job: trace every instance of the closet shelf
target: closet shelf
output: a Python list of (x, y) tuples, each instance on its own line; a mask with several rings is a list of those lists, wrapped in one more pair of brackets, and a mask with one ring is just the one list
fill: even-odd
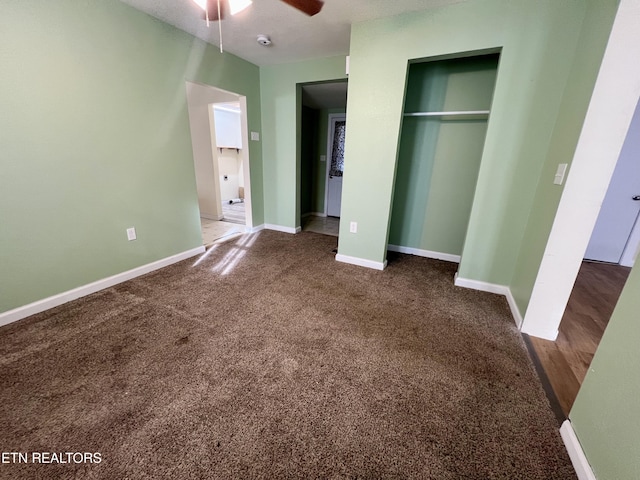
[(416, 112), (404, 113), (404, 116), (412, 116), (416, 117), (427, 116), (450, 116), (473, 115), (489, 115), (490, 111), (488, 110), (478, 110), (474, 111), (450, 111), (428, 112)]

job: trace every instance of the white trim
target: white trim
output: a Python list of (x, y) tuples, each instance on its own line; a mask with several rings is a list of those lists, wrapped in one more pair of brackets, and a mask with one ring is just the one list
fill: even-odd
[(74, 300), (148, 273), (205, 252), (205, 246), (195, 248), (115, 275), (114, 275), (52, 296), (2, 313), (0, 315), (0, 326), (8, 324)]
[(248, 229), (248, 233), (256, 233), (265, 229), (265, 224), (263, 224), (253, 227), (247, 227)]
[(381, 262), (376, 262), (371, 260), (339, 254), (336, 254), (335, 260), (340, 262), (359, 266), (373, 269), (378, 270), (384, 270), (387, 265), (387, 261)]
[(326, 213), (320, 212), (313, 212), (309, 214), (312, 216), (314, 216), (326, 218), (327, 217)]
[(264, 229), (265, 229), (282, 232), (284, 233), (295, 234), (299, 233), (301, 231), (301, 227), (300, 226), (293, 228), (279, 225), (271, 224), (264, 224)]
[(466, 288), (497, 294), (504, 295), (509, 305), (512, 316), (517, 327), (520, 329), (522, 325), (523, 318), (513, 296), (509, 287), (505, 285), (494, 284), (480, 281), (463, 278), (459, 277), (457, 272), (454, 277), (454, 285)]
[(456, 255), (426, 250), (419, 249), (411, 247), (400, 246), (388, 244), (387, 249), (394, 252), (414, 255), (429, 258), (452, 262), (456, 263), (460, 263), (461, 257), (462, 256)]
[(588, 461), (580, 443), (571, 424), (570, 420), (565, 420), (560, 429), (560, 433), (579, 480), (597, 480), (595, 475)]

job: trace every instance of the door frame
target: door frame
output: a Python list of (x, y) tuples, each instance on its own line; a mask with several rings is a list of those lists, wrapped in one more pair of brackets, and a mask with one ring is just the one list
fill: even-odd
[(335, 129), (335, 123), (338, 121), (346, 121), (346, 113), (334, 113), (328, 115), (328, 121), (327, 148), (326, 152), (325, 185), (324, 206), (323, 213), (326, 218), (328, 212), (328, 193), (329, 175), (333, 152), (333, 145)]
[[(215, 86), (187, 80), (185, 84), (187, 91), (187, 104), (192, 148), (201, 152), (198, 156), (194, 155), (194, 164), (196, 180), (196, 190), (199, 198), (202, 193), (198, 187), (199, 183), (205, 185), (211, 196), (215, 195), (217, 199), (215, 216), (222, 216), (216, 149), (215, 126), (213, 116), (213, 105), (217, 103), (239, 102), (241, 114), (241, 131), (243, 148), (241, 150), (245, 188), (245, 209), (246, 219), (245, 228), (250, 229), (254, 228), (252, 210), (250, 159), (248, 127), (247, 100), (246, 96), (222, 89)], [(198, 162), (205, 163), (210, 166), (210, 171), (205, 174), (199, 171)], [(199, 215), (209, 219), (211, 215), (202, 214), (199, 199), (198, 204)], [(193, 97), (189, 96), (197, 90)], [(218, 221), (220, 218), (211, 218)], [(207, 131), (206, 136), (203, 130)]]

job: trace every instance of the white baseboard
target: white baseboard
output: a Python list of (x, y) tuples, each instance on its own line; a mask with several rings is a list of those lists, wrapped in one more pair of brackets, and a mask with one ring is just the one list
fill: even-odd
[(327, 214), (322, 212), (313, 212), (309, 214), (312, 216), (327, 218)]
[(456, 273), (454, 280), (454, 285), (481, 291), (503, 295), (506, 297), (509, 306), (514, 320), (518, 328), (521, 328), (523, 322), (523, 318), (519, 310), (509, 287), (505, 285), (494, 284), (480, 281), (462, 278)]
[(429, 258), (447, 261), (456, 263), (460, 263), (461, 257), (462, 256), (450, 254), (426, 250), (419, 249), (411, 247), (400, 246), (394, 245), (388, 245), (387, 248), (391, 251), (401, 253), (414, 255)]
[(560, 429), (560, 433), (579, 480), (597, 480), (595, 475), (588, 461), (580, 443), (571, 424), (570, 420), (565, 420)]
[(201, 217), (209, 220), (220, 221), (224, 218), (223, 215), (215, 215), (205, 214), (201, 213), (200, 216)]
[(526, 334), (535, 337), (552, 341), (556, 340), (559, 333), (559, 330), (556, 329), (552, 330), (539, 329), (533, 328), (534, 329), (528, 328), (522, 328), (521, 331)]
[(52, 308), (134, 278), (205, 252), (205, 247), (201, 246), (124, 272), (91, 283), (8, 311), (0, 313), (0, 326), (8, 324)]
[(295, 228), (282, 226), (273, 224), (264, 224), (264, 229), (265, 229), (282, 232), (285, 233), (296, 234), (300, 232), (301, 231), (301, 227), (299, 226)]
[(253, 227), (250, 227), (248, 230), (249, 233), (256, 233), (265, 229), (265, 225), (263, 224)]
[(376, 262), (371, 260), (339, 254), (336, 254), (336, 261), (378, 270), (384, 270), (387, 265), (387, 261), (381, 262)]

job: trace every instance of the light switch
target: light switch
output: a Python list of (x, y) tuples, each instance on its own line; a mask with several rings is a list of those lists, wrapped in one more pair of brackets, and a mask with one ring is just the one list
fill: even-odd
[(320, 162), (326, 162), (326, 155), (320, 155)]
[(136, 232), (134, 227), (133, 227), (126, 229), (127, 235), (127, 237), (129, 241), (136, 240), (137, 237)]
[(560, 164), (559, 163), (554, 179), (554, 184), (558, 185), (562, 185), (566, 172), (568, 165), (569, 164), (564, 163)]
[(260, 137), (259, 132), (253, 132), (252, 130), (251, 135), (251, 140), (254, 141), (259, 141)]

